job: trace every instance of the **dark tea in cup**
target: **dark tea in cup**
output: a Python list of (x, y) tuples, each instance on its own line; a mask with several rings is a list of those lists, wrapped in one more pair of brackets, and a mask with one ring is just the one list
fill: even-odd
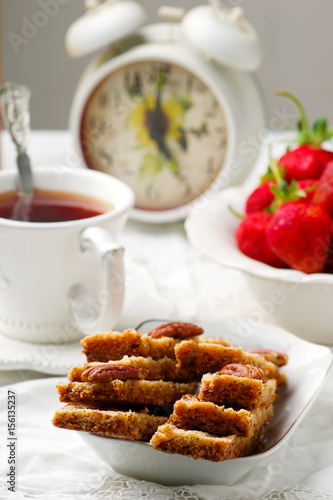
[(61, 344), (80, 339), (85, 336), (112, 329), (118, 321), (122, 310), (126, 280), (124, 272), (124, 247), (117, 241), (134, 204), (134, 193), (125, 183), (107, 174), (82, 168), (73, 168), (63, 165), (45, 166), (34, 169), (33, 183), (36, 194), (31, 199), (30, 222), (11, 219), (16, 204), (21, 201), (29, 208), (30, 196), (18, 196), (17, 189), (18, 176), (16, 170), (8, 168), (0, 171), (0, 265), (1, 271), (0, 332), (13, 339), (41, 343)]
[(77, 193), (36, 189), (32, 199), (26, 200), (16, 191), (5, 192), (0, 194), (0, 217), (7, 219), (34, 222), (41, 222), (45, 223), (70, 221), (83, 219), (93, 217), (110, 211), (114, 208), (112, 204), (95, 198)]

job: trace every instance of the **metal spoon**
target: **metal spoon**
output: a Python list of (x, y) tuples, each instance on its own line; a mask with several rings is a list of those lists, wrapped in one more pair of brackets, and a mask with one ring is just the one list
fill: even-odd
[(18, 220), (29, 220), (29, 211), (32, 201), (34, 192), (33, 177), (29, 157), (26, 152), (30, 128), (30, 121), (29, 106), (30, 92), (25, 86), (16, 84), (12, 82), (8, 82), (0, 88), (0, 97), (3, 103), (3, 113), (4, 123), (17, 149), (17, 165), (19, 173), (19, 197), (13, 208), (12, 218)]

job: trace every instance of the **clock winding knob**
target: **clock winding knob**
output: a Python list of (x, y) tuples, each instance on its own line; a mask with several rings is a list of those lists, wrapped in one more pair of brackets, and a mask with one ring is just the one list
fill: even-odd
[(184, 17), (185, 13), (185, 9), (180, 7), (165, 6), (161, 6), (158, 10), (158, 16), (169, 21), (179, 21)]
[(181, 24), (183, 32), (190, 43), (207, 56), (223, 65), (242, 71), (254, 71), (259, 67), (262, 56), (261, 45), (258, 34), (252, 25), (245, 19), (243, 9), (239, 7), (235, 7), (232, 9), (225, 8), (220, 0), (209, 0), (209, 5), (204, 5), (191, 9), (184, 17)]
[(133, 0), (125, 0), (121, 1), (111, 0), (107, 0), (102, 3), (98, 0), (86, 0), (85, 3), (86, 10), (85, 14), (75, 21), (69, 28), (66, 35), (65, 42), (66, 49), (69, 55), (74, 58), (83, 56), (105, 47), (110, 44), (117, 41), (134, 32), (140, 26), (144, 23), (146, 16), (144, 9), (139, 3)]
[(244, 20), (244, 10), (240, 7), (235, 7), (230, 11), (229, 15), (229, 19), (233, 22), (238, 23)]
[(86, 11), (90, 11), (99, 7), (101, 4), (100, 0), (85, 0), (85, 7)]

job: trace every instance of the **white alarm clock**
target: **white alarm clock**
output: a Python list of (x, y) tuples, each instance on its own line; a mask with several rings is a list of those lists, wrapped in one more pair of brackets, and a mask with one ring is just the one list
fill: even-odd
[(128, 184), (134, 190), (136, 202), (131, 218), (149, 222), (168, 222), (184, 218), (191, 207), (199, 206), (223, 187), (239, 184), (245, 179), (257, 157), (247, 142), (257, 137), (266, 126), (266, 106), (260, 87), (252, 72), (258, 68), (261, 58), (260, 44), (256, 30), (245, 20), (241, 8), (226, 9), (216, 0), (186, 12), (182, 9), (167, 7), (160, 9), (160, 14), (167, 22), (143, 26), (145, 14), (140, 4), (131, 0), (105, 0), (104, 4), (96, 0), (86, 2), (87, 12), (69, 28), (66, 38), (67, 51), (73, 58), (103, 48), (84, 72), (77, 89), (70, 114), (70, 127), (75, 144), (87, 167), (113, 175)]

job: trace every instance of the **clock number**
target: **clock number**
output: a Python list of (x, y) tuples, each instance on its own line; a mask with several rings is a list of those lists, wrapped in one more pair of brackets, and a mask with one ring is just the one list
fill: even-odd
[(125, 73), (125, 87), (129, 96), (133, 99), (142, 98), (143, 96), (143, 84), (141, 75), (139, 71), (135, 71), (133, 77), (132, 81), (131, 79), (129, 71)]
[(214, 166), (214, 159), (213, 157), (209, 157), (207, 160), (207, 164), (206, 169), (207, 177), (213, 180), (216, 176), (216, 169)]
[(167, 64), (153, 63), (155, 64), (149, 64), (145, 69), (144, 74), (145, 76), (144, 87), (148, 91), (154, 90), (158, 76), (162, 72), (163, 76), (164, 85), (169, 85), (169, 80), (171, 73), (171, 66)]
[(102, 135), (112, 133), (113, 129), (113, 125), (109, 117), (101, 117), (91, 116), (87, 124), (90, 129)]
[(100, 91), (98, 102), (99, 100), (99, 107), (103, 108), (101, 109), (105, 108), (109, 106), (110, 97), (110, 93), (108, 89), (107, 89)]
[(207, 90), (205, 86), (200, 82), (198, 82), (200, 81), (196, 82), (196, 92), (200, 93), (198, 94), (203, 94), (207, 92)]
[[(106, 113), (111, 113), (117, 115), (117, 120), (122, 119), (126, 119), (129, 113), (131, 107), (129, 102), (126, 102), (125, 98), (125, 94), (114, 90), (110, 87), (107, 88), (102, 88), (98, 95), (98, 104), (101, 109), (101, 114), (102, 112), (104, 117)], [(110, 115), (107, 121), (111, 125)]]
[(156, 189), (156, 187), (153, 182), (149, 182), (146, 188), (146, 198), (151, 202), (155, 202), (159, 200), (161, 196), (161, 195), (158, 189)]
[(193, 90), (193, 76), (189, 75), (191, 76), (188, 76), (186, 84), (186, 90), (188, 94), (192, 94)]
[(188, 131), (198, 139), (205, 135), (208, 135), (209, 133), (206, 122), (203, 122), (201, 126), (199, 128), (195, 129), (193, 128)]
[(191, 184), (187, 182), (186, 181), (185, 188), (184, 196), (187, 197), (191, 196), (193, 190)]
[(226, 146), (227, 142), (227, 132), (225, 127), (223, 126), (218, 126), (215, 128), (216, 136), (216, 146), (223, 148)]
[(98, 154), (104, 164), (106, 164), (108, 168), (108, 170), (111, 170), (113, 162), (113, 159), (111, 155), (101, 147), (99, 148), (98, 149)]
[(208, 103), (207, 106), (207, 110), (205, 114), (207, 117), (214, 118), (216, 115), (218, 108), (218, 104), (215, 98), (211, 95), (209, 95)]

